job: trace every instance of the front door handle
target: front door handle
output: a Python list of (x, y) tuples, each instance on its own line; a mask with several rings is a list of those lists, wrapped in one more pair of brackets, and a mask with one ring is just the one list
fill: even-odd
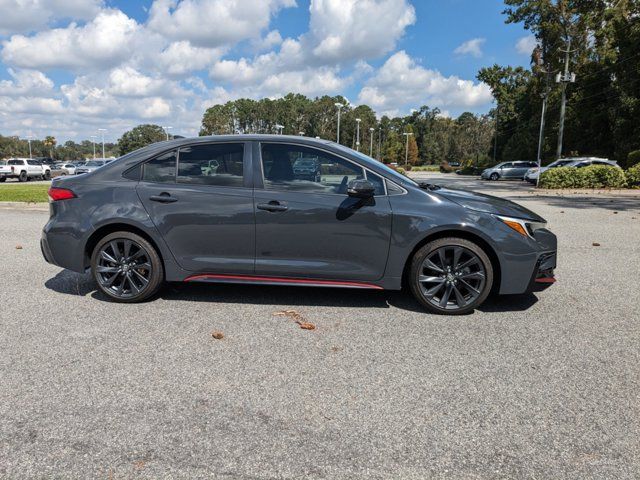
[(168, 193), (166, 192), (162, 192), (162, 193), (158, 195), (154, 195), (148, 198), (152, 201), (163, 203), (172, 203), (178, 201), (178, 198), (172, 196)]
[(288, 210), (288, 206), (281, 204), (277, 201), (270, 201), (272, 202), (259, 204), (257, 206), (258, 209), (267, 211), (272, 212), (282, 212)]

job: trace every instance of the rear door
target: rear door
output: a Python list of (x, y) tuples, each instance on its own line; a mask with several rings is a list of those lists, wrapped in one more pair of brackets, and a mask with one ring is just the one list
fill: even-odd
[(138, 195), (180, 266), (187, 270), (204, 273), (253, 273), (255, 254), (255, 232), (250, 167), (250, 150), (245, 142), (194, 144), (161, 155), (143, 165), (142, 178), (137, 187)]
[[(391, 231), (392, 213), (382, 177), (367, 171), (359, 164), (321, 149), (301, 145), (280, 143), (261, 143), (254, 148), (256, 186), (254, 194), (256, 213), (256, 275), (342, 280), (376, 280), (383, 276), (388, 254)], [(366, 178), (376, 185), (376, 195), (367, 201), (347, 196), (347, 182), (357, 178)], [(317, 176), (299, 168), (303, 158), (305, 163), (312, 159), (317, 166)]]

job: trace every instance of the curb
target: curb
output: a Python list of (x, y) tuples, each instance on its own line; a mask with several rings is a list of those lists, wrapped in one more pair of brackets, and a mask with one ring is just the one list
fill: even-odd
[(39, 211), (49, 211), (49, 206), (48, 202), (37, 203), (31, 202), (0, 202), (0, 209), (12, 209), (16, 210)]

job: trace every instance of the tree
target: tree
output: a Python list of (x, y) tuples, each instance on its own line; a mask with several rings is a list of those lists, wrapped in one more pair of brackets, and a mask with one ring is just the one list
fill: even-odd
[(145, 124), (137, 126), (131, 130), (124, 133), (117, 143), (119, 154), (124, 155), (130, 152), (156, 142), (163, 141), (166, 139), (166, 134), (164, 130), (161, 126), (150, 124)]
[(57, 142), (54, 136), (46, 136), (46, 137), (43, 143), (45, 147), (49, 148), (49, 157), (54, 158), (53, 152), (53, 148), (54, 148)]
[(410, 135), (408, 141), (408, 163), (413, 166), (418, 165), (419, 161), (419, 156), (417, 143), (414, 135)]

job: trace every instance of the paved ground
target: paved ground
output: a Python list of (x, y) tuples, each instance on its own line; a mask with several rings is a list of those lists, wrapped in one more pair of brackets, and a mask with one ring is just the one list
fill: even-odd
[[(152, 303), (129, 306), (110, 303), (100, 296), (87, 276), (73, 274), (44, 263), (37, 244), (45, 212), (0, 209), (0, 399), (0, 477), (149, 478), (518, 478), (640, 478), (640, 277), (636, 271), (640, 254), (640, 211), (638, 199), (538, 197), (524, 190), (505, 191), (500, 183), (500, 194), (516, 197), (549, 220), (560, 241), (558, 284), (540, 295), (495, 299), (472, 315), (452, 318), (423, 314), (413, 300), (401, 293), (274, 287), (173, 285)], [(272, 313), (293, 308), (318, 327), (313, 331), (302, 330), (292, 321)], [(224, 332), (222, 341), (210, 337), (213, 330)]]

